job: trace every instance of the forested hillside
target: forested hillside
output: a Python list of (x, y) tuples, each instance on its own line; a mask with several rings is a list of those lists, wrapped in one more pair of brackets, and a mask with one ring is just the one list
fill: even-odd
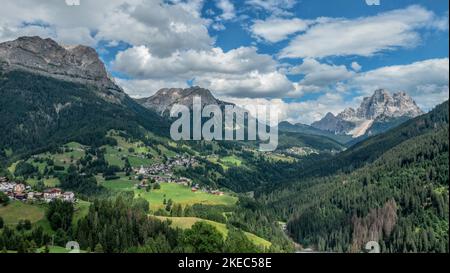
[(108, 140), (104, 137), (109, 129), (118, 129), (125, 130), (131, 134), (139, 134), (140, 126), (158, 134), (168, 133), (168, 123), (157, 114), (144, 108), (125, 95), (120, 103), (108, 102), (96, 94), (95, 87), (68, 82), (19, 71), (14, 71), (4, 74), (0, 74), (0, 126), (0, 161), (11, 155), (15, 157), (26, 154), (32, 154), (72, 141), (76, 141), (88, 145), (99, 146), (105, 144)]
[[(368, 241), (379, 241), (383, 252), (448, 252), (449, 193), (448, 142), (448, 101), (431, 112), (385, 134), (368, 140), (348, 151), (345, 155), (346, 160), (355, 159), (355, 166), (363, 166), (359, 160), (366, 163), (370, 160), (374, 161), (351, 172), (303, 180), (281, 191), (270, 194), (260, 198), (260, 202), (264, 203), (266, 211), (289, 219), (288, 230), (295, 240), (306, 246), (311, 246), (320, 251), (359, 252)], [(365, 151), (368, 155), (361, 160), (361, 151)]]
[(370, 138), (355, 145), (333, 157), (319, 158), (302, 162), (298, 167), (297, 175), (297, 179), (307, 179), (313, 177), (320, 177), (335, 174), (339, 172), (343, 172), (347, 173), (371, 163), (380, 157), (383, 153), (409, 139), (431, 132), (435, 132), (440, 128), (447, 126), (449, 121), (448, 110), (449, 108), (448, 101), (437, 106), (430, 112), (426, 114), (410, 120), (387, 132)]

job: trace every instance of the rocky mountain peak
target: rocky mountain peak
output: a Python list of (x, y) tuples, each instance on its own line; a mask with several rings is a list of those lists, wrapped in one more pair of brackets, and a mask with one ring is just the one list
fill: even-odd
[(356, 115), (356, 110), (352, 108), (346, 108), (344, 111), (339, 114), (338, 114), (337, 118), (339, 118), (345, 120), (349, 120), (353, 119)]
[(351, 123), (337, 117), (333, 114), (330, 112), (326, 114), (324, 118), (319, 121), (312, 123), (311, 126), (317, 129), (334, 133), (335, 134), (341, 134), (341, 133), (349, 130), (351, 125)]
[(386, 117), (391, 118), (404, 117), (404, 116), (413, 118), (419, 115), (423, 114), (422, 110), (418, 107), (412, 98), (404, 92), (400, 92), (396, 93), (391, 96), (389, 92), (383, 89), (380, 89), (375, 91), (371, 97), (366, 97), (361, 104), (357, 111), (357, 118), (361, 119), (370, 120), (375, 120), (380, 117)]
[(201, 98), (202, 106), (209, 105), (222, 105), (231, 104), (219, 100), (214, 97), (210, 91), (210, 90), (195, 86), (196, 87), (184, 88), (165, 88), (158, 90), (153, 96), (146, 98), (136, 100), (143, 105), (143, 106), (156, 111), (161, 114), (166, 114), (174, 104), (181, 104), (192, 108), (193, 98), (197, 96)]
[(51, 39), (44, 39), (37, 36), (32, 37), (21, 37), (13, 41), (0, 43), (0, 69), (8, 71), (11, 70), (23, 70), (67, 81), (71, 81), (79, 83), (95, 85), (105, 90), (123, 91), (113, 81), (109, 76), (103, 63), (100, 59), (95, 49), (85, 46), (80, 45), (72, 46), (63, 46)]
[(413, 99), (405, 92), (399, 92), (392, 95), (385, 89), (379, 89), (373, 92), (373, 96), (365, 97), (360, 105), (357, 109), (349, 108), (346, 109), (335, 117), (328, 114), (320, 121), (313, 123), (312, 126), (320, 129), (338, 133), (351, 134), (355, 136), (359, 136), (365, 133), (375, 122), (383, 122), (401, 118), (413, 118), (424, 113), (422, 111), (417, 105)]

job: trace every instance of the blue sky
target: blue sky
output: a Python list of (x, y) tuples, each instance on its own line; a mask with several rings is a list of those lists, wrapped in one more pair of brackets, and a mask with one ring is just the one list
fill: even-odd
[(24, 35), (36, 35), (52, 38), (63, 44), (84, 44), (94, 47), (117, 82), (133, 97), (147, 97), (164, 87), (185, 87), (197, 85), (210, 89), (217, 97), (240, 104), (270, 103), (279, 106), (282, 119), (294, 122), (310, 123), (330, 111), (337, 113), (347, 107), (357, 107), (362, 98), (371, 94), (378, 88), (384, 88), (392, 92), (405, 91), (413, 97), (422, 109), (427, 110), (448, 98), (448, 55), (449, 45), (448, 22), (448, 0), (380, 0), (380, 5), (367, 5), (365, 0), (208, 0), (81, 0), (78, 6), (67, 6), (64, 0), (24, 1), (2, 0), (0, 15), (0, 41), (11, 40)]

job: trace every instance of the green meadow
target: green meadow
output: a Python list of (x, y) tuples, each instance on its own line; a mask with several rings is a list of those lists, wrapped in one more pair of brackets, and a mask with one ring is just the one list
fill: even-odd
[(180, 204), (183, 206), (196, 204), (215, 205), (234, 205), (237, 201), (237, 197), (226, 194), (222, 196), (213, 195), (208, 193), (197, 191), (199, 192), (192, 192), (190, 188), (182, 185), (171, 183), (161, 183), (161, 189), (157, 190), (152, 190), (148, 192), (144, 190), (135, 190), (135, 196), (143, 198), (149, 201), (151, 210), (155, 211), (156, 210), (164, 207), (164, 199), (167, 200), (171, 199), (175, 203)]
[(20, 220), (30, 220), (30, 222), (35, 223), (43, 219), (45, 215), (45, 205), (34, 205), (28, 204), (18, 201), (13, 201), (6, 206), (0, 206), (0, 215), (3, 219), (6, 225), (17, 225)]
[[(183, 229), (187, 229), (192, 227), (195, 223), (200, 221), (205, 222), (213, 226), (226, 238), (228, 234), (228, 229), (225, 224), (209, 220), (193, 217), (173, 217), (157, 216), (153, 216), (161, 220), (170, 220), (172, 227), (177, 227)], [(268, 248), (272, 245), (270, 242), (254, 234), (248, 232), (244, 232), (248, 239), (254, 243), (254, 244), (264, 248)]]

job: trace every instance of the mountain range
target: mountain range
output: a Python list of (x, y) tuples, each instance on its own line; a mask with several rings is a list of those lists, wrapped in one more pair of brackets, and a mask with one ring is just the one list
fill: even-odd
[(383, 89), (375, 90), (373, 95), (369, 97), (365, 97), (360, 105), (357, 109), (347, 108), (336, 116), (331, 113), (327, 113), (325, 117), (319, 121), (312, 123), (311, 126), (315, 128), (337, 134), (342, 134), (351, 135), (354, 139), (366, 135), (370, 136), (380, 132), (381, 125), (386, 124), (384, 130), (394, 127), (387, 124), (398, 125), (399, 121), (404, 121), (411, 118), (417, 117), (423, 113), (412, 98), (404, 92), (399, 92), (392, 95), (387, 91)]
[[(270, 251), (293, 251), (286, 233), (296, 242), (322, 252), (359, 252), (369, 239), (378, 241), (383, 252), (448, 252), (448, 100), (425, 115), (408, 94), (402, 92), (393, 94), (381, 89), (365, 99), (357, 109), (348, 108), (337, 115), (329, 113), (321, 120), (311, 125), (280, 123), (279, 150), (269, 153), (260, 153), (248, 143), (207, 141), (173, 143), (168, 137), (170, 121), (167, 116), (171, 106), (178, 103), (191, 107), (193, 97), (200, 96), (203, 104), (229, 105), (215, 98), (210, 91), (201, 87), (162, 89), (149, 98), (135, 100), (128, 96), (112, 79), (94, 49), (82, 46), (61, 46), (52, 40), (35, 37), (22, 37), (17, 40), (0, 44), (0, 173), (30, 183), (52, 178), (61, 189), (75, 191), (81, 202), (94, 201), (88, 212), (66, 233), (87, 249), (97, 249), (97, 234), (108, 234), (102, 242), (107, 252), (137, 251), (176, 252), (189, 240), (182, 237), (189, 233), (170, 228), (168, 224), (150, 219), (156, 203), (142, 203), (144, 198), (165, 190), (160, 185), (145, 192), (137, 199), (128, 191), (142, 180), (132, 175), (132, 170), (145, 164), (162, 166), (172, 159), (188, 156), (196, 160), (195, 166), (178, 168), (174, 174), (190, 179), (204, 189), (221, 188), (225, 198), (236, 197), (237, 202), (230, 205), (202, 203), (204, 192), (193, 193), (189, 186), (180, 198), (178, 192), (172, 199), (161, 201), (162, 206), (154, 217), (187, 217), (216, 221), (229, 229), (228, 238), (232, 236), (234, 228), (269, 239), (273, 246)], [(136, 221), (129, 217), (132, 209), (121, 203), (94, 205), (107, 181), (115, 190), (105, 191), (107, 199), (117, 197), (129, 201), (137, 213)], [(13, 238), (3, 229), (1, 243), (8, 243), (6, 250), (17, 250), (9, 238)], [(176, 202), (194, 195), (193, 204), (184, 208)], [(143, 243), (150, 247), (166, 246), (166, 249), (140, 249)], [(126, 219), (144, 225), (129, 228)], [(157, 228), (139, 236), (139, 231), (153, 226)], [(75, 159), (75, 149), (82, 149), (80, 157)], [(307, 155), (285, 153), (290, 150), (302, 152)], [(140, 242), (136, 238), (152, 238), (149, 242)], [(25, 213), (15, 213), (21, 220)], [(285, 228), (280, 228), (279, 222), (286, 223)], [(174, 241), (171, 246), (165, 234)], [(118, 222), (115, 212), (121, 212)], [(149, 219), (156, 223), (147, 225)], [(120, 245), (117, 249), (109, 243)], [(83, 201), (84, 194), (90, 198)], [(126, 247), (120, 242), (128, 242)]]

